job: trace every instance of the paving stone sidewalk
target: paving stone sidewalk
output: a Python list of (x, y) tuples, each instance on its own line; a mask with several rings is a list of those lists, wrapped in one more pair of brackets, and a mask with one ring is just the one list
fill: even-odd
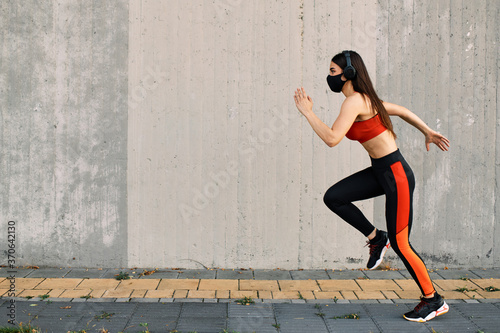
[[(145, 332), (146, 327), (152, 332), (205, 333), (236, 332), (240, 333), (253, 332), (259, 333), (276, 332), (290, 333), (365, 332), (395, 332), (402, 333), (431, 332), (450, 333), (471, 332), (500, 333), (500, 302), (490, 303), (473, 303), (451, 302), (449, 312), (426, 323), (407, 322), (401, 315), (411, 309), (415, 304), (401, 303), (384, 304), (363, 302), (345, 304), (329, 303), (317, 304), (257, 303), (249, 305), (242, 305), (235, 303), (201, 303), (197, 302), (145, 303), (87, 302), (83, 303), (65, 302), (48, 302), (18, 301), (16, 305), (16, 320), (26, 322), (31, 320), (31, 324), (38, 327), (44, 332), (65, 333), (69, 331), (104, 332), (112, 333), (121, 332)], [(359, 319), (346, 319), (355, 314)], [(7, 300), (0, 307), (6, 310)]]
[[(10, 304), (15, 303), (16, 322), (29, 322), (46, 332), (62, 332), (86, 330), (86, 332), (144, 332), (148, 328), (150, 332), (176, 332), (181, 333), (226, 332), (230, 333), (257, 332), (464, 332), (486, 333), (500, 332), (500, 291), (486, 292), (488, 286), (500, 287), (500, 269), (438, 270), (429, 271), (433, 281), (452, 308), (449, 313), (423, 324), (407, 322), (401, 315), (417, 305), (419, 293), (407, 271), (403, 270), (268, 270), (190, 270), (170, 269), (157, 270), (151, 275), (141, 275), (145, 270), (150, 272), (155, 269), (125, 269), (15, 268), (17, 297), (7, 297), (9, 269), (0, 267), (0, 301), (0, 326), (7, 324)], [(170, 297), (146, 297), (150, 291), (156, 296), (168, 289), (156, 289), (162, 283), (194, 284), (196, 288), (172, 290)], [(76, 295), (84, 289), (75, 289), (84, 284), (102, 289), (91, 298), (82, 298)], [(248, 305), (237, 304), (237, 300), (249, 294), (255, 302)], [(120, 281), (113, 278), (121, 271), (129, 273), (133, 279)], [(27, 300), (26, 295), (38, 296), (40, 292), (52, 294), (46, 299), (37, 297)], [(360, 319), (342, 319), (348, 314), (356, 314)], [(116, 297), (123, 292), (126, 296)], [(456, 291), (459, 287), (467, 290)], [(175, 294), (179, 290), (186, 292)]]

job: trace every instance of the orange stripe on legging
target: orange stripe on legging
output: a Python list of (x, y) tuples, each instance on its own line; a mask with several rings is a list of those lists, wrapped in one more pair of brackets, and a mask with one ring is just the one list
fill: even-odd
[(397, 191), (397, 209), (396, 236), (397, 246), (416, 274), (418, 281), (424, 292), (424, 296), (429, 296), (435, 291), (425, 265), (422, 261), (411, 248), (409, 242), (408, 226), (410, 215), (410, 192), (407, 177), (401, 162), (390, 165), (395, 179)]

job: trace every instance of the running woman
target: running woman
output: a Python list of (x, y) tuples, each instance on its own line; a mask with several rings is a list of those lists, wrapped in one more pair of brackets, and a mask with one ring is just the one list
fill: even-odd
[[(343, 51), (332, 58), (327, 82), (332, 91), (338, 93), (342, 92), (346, 97), (341, 106), (340, 112), (331, 129), (312, 112), (313, 103), (312, 98), (306, 94), (304, 88), (297, 89), (294, 98), (297, 108), (306, 118), (317, 135), (330, 147), (336, 146), (344, 136), (351, 140), (359, 141), (369, 154), (371, 162), (371, 166), (340, 181), (328, 189), (324, 196), (324, 201), (328, 208), (367, 237), (370, 253), (367, 269), (373, 269), (379, 266), (387, 249), (391, 246), (401, 259), (422, 292), (421, 302), (411, 311), (403, 315), (405, 319), (418, 322), (425, 322), (447, 312), (449, 308), (445, 301), (436, 291), (423, 261), (410, 244), (409, 237), (412, 224), (412, 199), (415, 182), (412, 170), (403, 157), (395, 142), (396, 136), (389, 116), (398, 116), (421, 131), (425, 137), (425, 144), (428, 152), (430, 143), (437, 145), (442, 151), (448, 151), (449, 139), (429, 128), (419, 117), (404, 107), (380, 100), (375, 91), (362, 58), (355, 51)], [(352, 202), (376, 197), (384, 194), (386, 198), (386, 220), (387, 232), (377, 229)]]

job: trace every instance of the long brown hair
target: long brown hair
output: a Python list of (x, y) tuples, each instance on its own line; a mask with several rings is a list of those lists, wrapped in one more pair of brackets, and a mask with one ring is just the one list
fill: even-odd
[[(349, 51), (350, 54), (351, 64), (356, 70), (356, 76), (351, 81), (355, 91), (361, 93), (365, 101), (367, 96), (370, 101), (372, 109), (381, 115), (380, 117), (383, 124), (390, 132), (395, 139), (396, 137), (388, 112), (383, 105), (382, 101), (378, 96), (374, 88), (364, 63), (360, 55), (354, 51)], [(342, 52), (335, 55), (331, 60), (343, 70), (347, 65), (345, 54)]]

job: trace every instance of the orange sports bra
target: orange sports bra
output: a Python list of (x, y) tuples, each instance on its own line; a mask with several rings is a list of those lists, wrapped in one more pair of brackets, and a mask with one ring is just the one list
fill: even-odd
[(383, 124), (378, 113), (375, 116), (367, 120), (354, 122), (349, 130), (346, 134), (346, 137), (351, 140), (356, 140), (363, 143), (377, 136), (383, 132), (387, 129)]

